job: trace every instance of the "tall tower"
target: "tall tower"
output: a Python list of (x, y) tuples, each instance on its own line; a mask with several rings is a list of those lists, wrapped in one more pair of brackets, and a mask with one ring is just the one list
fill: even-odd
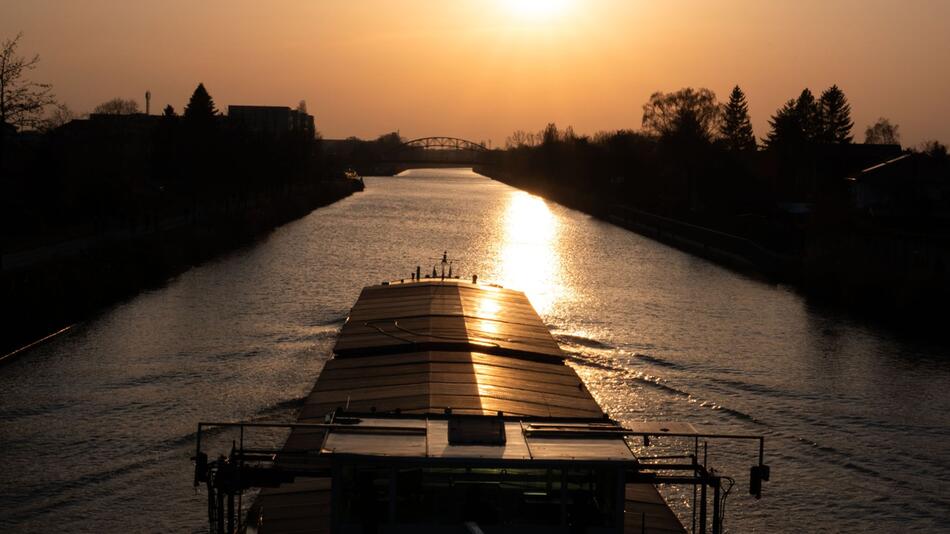
[(150, 90), (147, 90), (145, 94), (145, 111), (146, 115), (150, 115), (150, 103), (151, 95)]

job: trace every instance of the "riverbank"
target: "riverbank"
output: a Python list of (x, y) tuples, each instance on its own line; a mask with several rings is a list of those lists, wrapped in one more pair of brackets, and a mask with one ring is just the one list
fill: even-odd
[(800, 248), (789, 251), (778, 251), (745, 237), (655, 214), (633, 207), (613, 204), (590, 191), (581, 191), (558, 184), (537, 185), (543, 181), (523, 177), (491, 166), (482, 166), (474, 170), (480, 174), (559, 203), (679, 249), (773, 283), (789, 284), (811, 300), (867, 319), (903, 329), (926, 332), (940, 320), (930, 311), (950, 298), (950, 272), (950, 242), (946, 239), (906, 232), (882, 232), (878, 229), (842, 227), (835, 230), (802, 235)]
[(758, 274), (774, 280), (786, 279), (792, 275), (794, 259), (771, 251), (750, 240), (720, 231), (658, 215), (632, 207), (615, 204), (606, 207), (592, 194), (557, 186), (544, 188), (536, 187), (533, 180), (524, 180), (495, 168), (479, 167), (474, 171), (496, 180), (570, 207), (676, 248), (729, 266), (747, 274)]
[(81, 321), (107, 306), (134, 295), (144, 289), (157, 286), (191, 267), (252, 242), (275, 228), (364, 189), (359, 180), (340, 179), (288, 185), (262, 193), (241, 204), (227, 202), (203, 206), (184, 216), (158, 224), (146, 231), (113, 231), (103, 235), (87, 236), (55, 245), (4, 255), (2, 282), (8, 319), (0, 344), (0, 354), (6, 354), (68, 325)]

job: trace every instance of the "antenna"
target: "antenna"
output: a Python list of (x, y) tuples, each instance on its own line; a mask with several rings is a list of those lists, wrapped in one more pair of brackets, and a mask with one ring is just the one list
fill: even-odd
[[(444, 251), (441, 258), (432, 258), (432, 260), (438, 261), (441, 266), (441, 275), (434, 264), (433, 266), (432, 273), (432, 278), (441, 278), (443, 281), (446, 277), (453, 278), (453, 266), (456, 259), (448, 258), (447, 251)], [(448, 266), (448, 273), (446, 273), (446, 269)]]
[(150, 114), (150, 104), (151, 94), (150, 90), (147, 90), (145, 94), (145, 104), (146, 102), (145, 110), (145, 114), (148, 115)]

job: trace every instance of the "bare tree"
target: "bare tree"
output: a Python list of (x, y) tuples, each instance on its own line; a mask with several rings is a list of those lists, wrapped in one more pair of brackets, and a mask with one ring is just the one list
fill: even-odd
[(128, 99), (128, 100), (117, 97), (100, 104), (94, 109), (93, 113), (99, 114), (120, 115), (125, 115), (139, 113), (138, 103), (132, 99)]
[(44, 108), (55, 101), (49, 84), (33, 82), (25, 78), (28, 72), (36, 68), (39, 62), (39, 54), (29, 58), (18, 56), (16, 52), (23, 33), (18, 33), (14, 38), (5, 40), (0, 51), (0, 126), (11, 125), (16, 129), (34, 128), (42, 124)]
[(560, 139), (560, 133), (555, 123), (549, 123), (539, 134), (541, 140), (539, 144), (550, 146), (555, 145)]
[(60, 127), (78, 117), (65, 103), (59, 103), (54, 106), (44, 120), (40, 129), (44, 131), (50, 131)]
[(571, 124), (561, 133), (561, 140), (568, 143), (573, 143), (577, 142), (580, 138), (575, 132)]
[(536, 134), (524, 131), (525, 130), (517, 130), (507, 137), (505, 143), (506, 148), (511, 148), (528, 147), (537, 145)]
[(721, 119), (721, 107), (718, 103), (714, 92), (705, 88), (696, 89), (685, 88), (676, 92), (670, 93), (655, 92), (643, 107), (642, 127), (645, 133), (662, 137), (686, 134), (694, 134), (711, 141), (716, 137)]
[(880, 117), (874, 125), (868, 126), (865, 132), (865, 144), (900, 144), (900, 140), (899, 125), (890, 123), (889, 119)]
[(918, 151), (940, 160), (946, 161), (948, 158), (948, 146), (936, 140), (930, 140), (922, 143), (919, 147)]

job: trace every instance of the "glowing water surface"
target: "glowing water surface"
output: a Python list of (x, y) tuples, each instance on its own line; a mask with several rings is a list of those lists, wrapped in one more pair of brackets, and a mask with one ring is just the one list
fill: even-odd
[[(930, 344), (889, 333), (814, 306), (790, 290), (743, 276), (595, 219), (465, 171), (414, 171), (396, 178), (368, 178), (366, 191), (289, 224), (253, 244), (186, 272), (164, 286), (128, 300), (0, 370), (0, 528), (22, 532), (205, 532), (206, 497), (190, 487), (195, 424), (200, 420), (291, 420), (327, 359), (336, 332), (364, 285), (409, 276), (417, 264), (429, 271), (447, 249), (457, 271), (525, 291), (603, 407), (620, 420), (681, 420), (733, 431), (765, 434), (773, 478), (758, 503), (746, 495), (746, 478), (755, 448), (713, 448), (712, 463), (737, 476), (739, 484), (728, 500), (726, 530), (733, 532), (864, 532), (938, 531), (950, 524), (950, 365), (946, 344)], [(667, 491), (673, 505), (688, 520), (690, 492)], [(209, 438), (229, 445), (229, 434)]]

